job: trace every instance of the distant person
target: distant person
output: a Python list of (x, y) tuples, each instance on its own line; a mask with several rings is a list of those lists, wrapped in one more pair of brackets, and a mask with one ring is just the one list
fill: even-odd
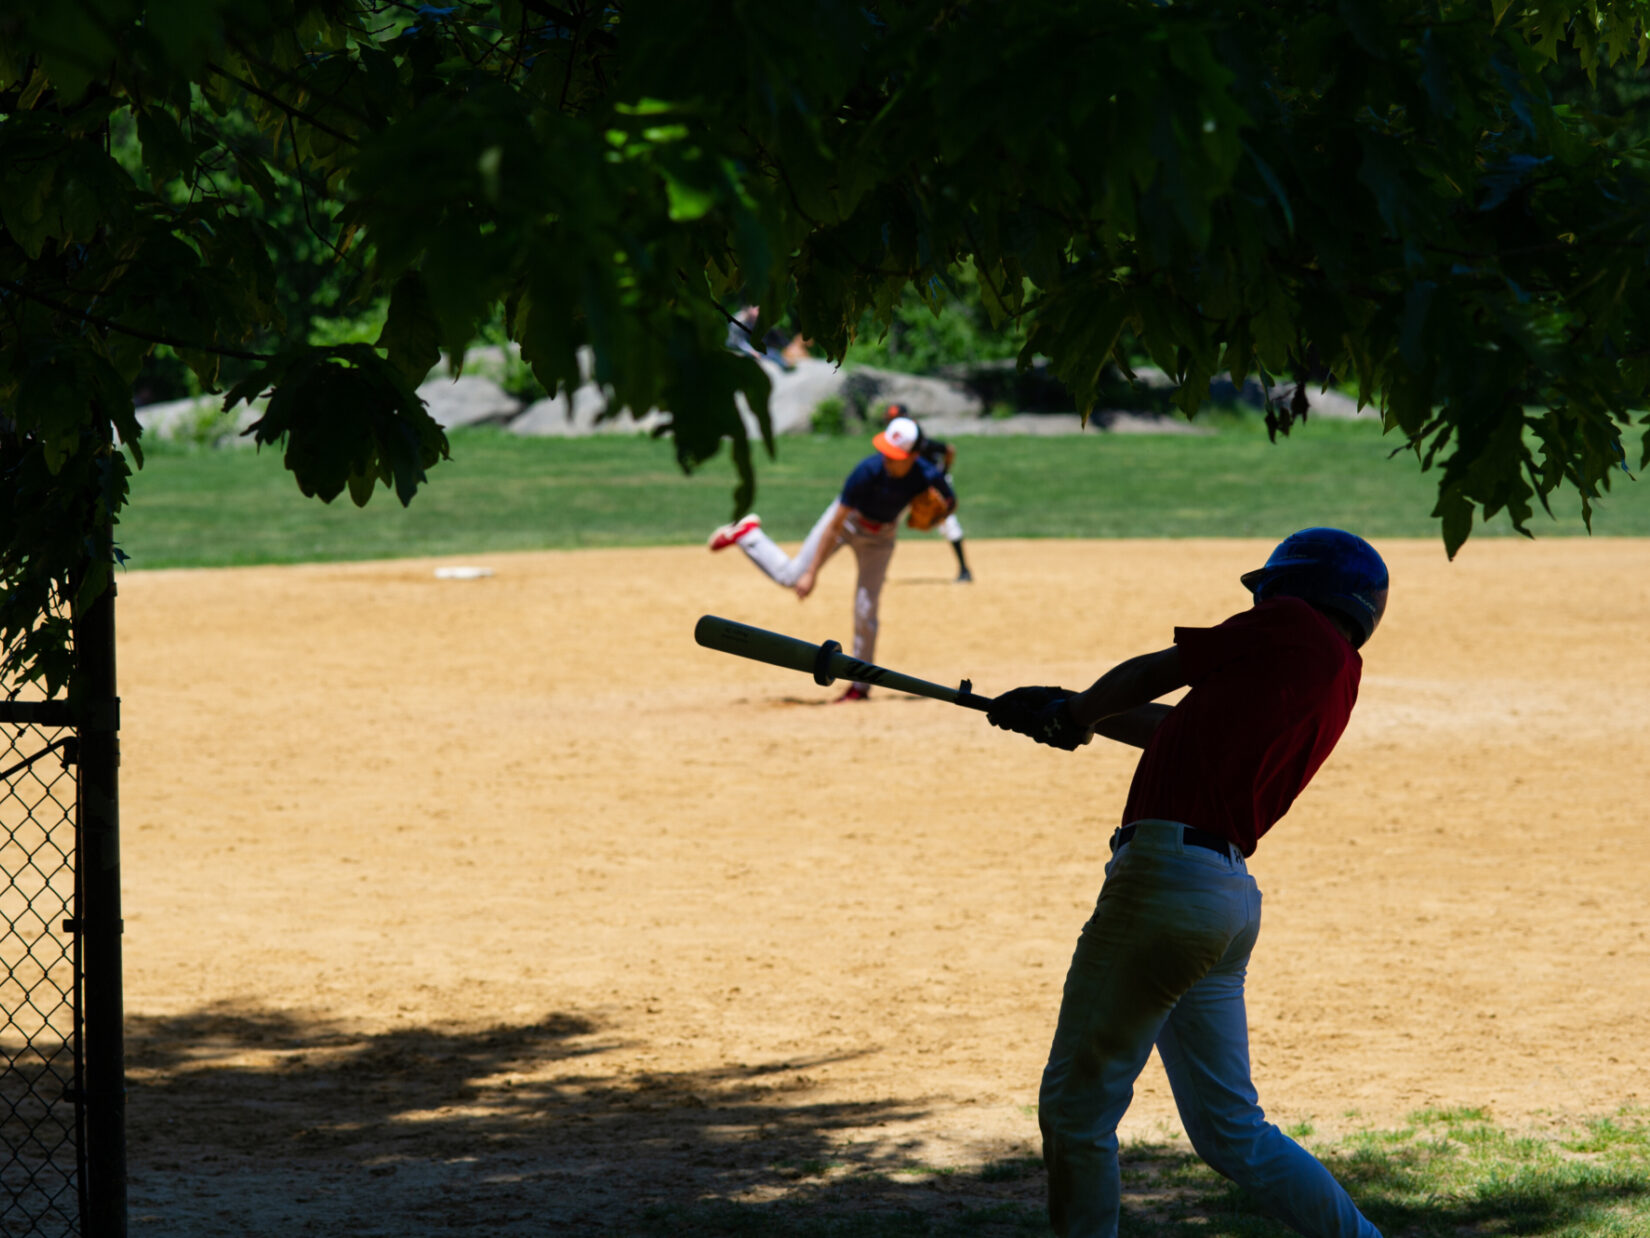
[(727, 345), (730, 350), (773, 363), (788, 371), (794, 368), (799, 361), (808, 356), (809, 342), (799, 334), (788, 335), (775, 327), (770, 327), (761, 337), (759, 344), (752, 336), (760, 320), (760, 307), (753, 305), (742, 308), (730, 323), (727, 336)]
[(806, 338), (800, 333), (796, 333), (782, 351), (782, 362), (786, 364), (788, 368), (793, 368), (811, 356), (812, 341)]
[[(916, 453), (920, 432), (914, 421), (897, 416), (872, 440), (876, 451), (861, 461), (848, 475), (837, 498), (826, 508), (794, 557), (788, 555), (761, 530), (761, 519), (754, 513), (714, 531), (707, 544), (715, 552), (737, 544), (757, 567), (779, 584), (792, 589), (803, 600), (814, 590), (819, 570), (838, 548), (847, 544), (854, 552), (858, 570), (854, 607), (853, 657), (865, 662), (874, 662), (880, 596), (894, 549), (900, 514), (919, 496), (932, 489), (952, 508), (956, 499), (942, 471)], [(854, 682), (837, 700), (842, 703), (867, 700), (870, 685)]]
[[(1390, 578), (1380, 555), (1364, 540), (1339, 529), (1309, 528), (1284, 539), (1262, 567), (1241, 576), (1254, 604), (1213, 628), (1174, 628), (1174, 644), (1115, 665), (1083, 693), (1040, 687), (1017, 688), (994, 701), (988, 720), (1055, 747), (1073, 751), (1095, 734), (1141, 749), (1097, 905), (1076, 946), (1042, 1083), (1039, 1108), (1051, 1225), (1060, 1238), (1116, 1238), (1120, 1188), (1117, 1127), (1155, 1044), (1192, 1146), (1210, 1166), (1254, 1195), (1269, 1212), (1308, 1238), (1381, 1238), (1325, 1166), (1264, 1118), (1252, 1080), (1244, 996), (1246, 969), (1260, 929), (1261, 895), (1244, 863), (1333, 751), (1356, 703), (1362, 667), (1360, 652), (1384, 614)], [(1173, 707), (1156, 700), (1187, 685), (1191, 690)]]
[[(930, 437), (919, 426), (920, 436), (916, 450), (917, 454), (941, 470), (948, 484), (955, 488), (951, 472), (956, 453), (954, 447), (948, 442)], [(970, 583), (974, 579), (967, 564), (963, 545), (964, 532), (956, 514), (953, 510), (938, 527), (950, 544), (958, 563), (957, 583)], [(902, 406), (897, 403), (890, 403), (885, 411), (884, 418), (887, 422), (906, 415)]]

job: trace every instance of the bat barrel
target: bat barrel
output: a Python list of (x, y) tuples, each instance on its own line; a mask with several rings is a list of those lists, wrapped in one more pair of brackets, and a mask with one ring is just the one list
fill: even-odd
[(814, 673), (819, 646), (795, 638), (713, 615), (703, 615), (695, 625), (695, 640), (701, 646), (800, 672)]

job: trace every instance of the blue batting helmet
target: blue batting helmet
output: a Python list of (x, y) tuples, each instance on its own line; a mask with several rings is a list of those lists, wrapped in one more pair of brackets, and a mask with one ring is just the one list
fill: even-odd
[(1348, 619), (1357, 635), (1354, 645), (1360, 648), (1375, 630), (1385, 610), (1389, 584), (1388, 570), (1379, 554), (1367, 541), (1341, 529), (1314, 527), (1295, 532), (1276, 547), (1263, 567), (1241, 575), (1241, 581), (1259, 602), (1275, 596), (1293, 596)]

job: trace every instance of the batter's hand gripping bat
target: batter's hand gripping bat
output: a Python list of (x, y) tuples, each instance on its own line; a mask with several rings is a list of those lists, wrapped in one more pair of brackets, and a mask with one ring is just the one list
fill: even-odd
[(951, 688), (866, 663), (843, 654), (839, 644), (833, 640), (816, 645), (789, 636), (712, 615), (702, 616), (696, 624), (695, 639), (700, 646), (813, 675), (816, 682), (827, 687), (839, 678), (884, 687), (983, 711), (990, 709), (992, 698), (974, 695), (970, 681), (964, 678), (958, 688)]

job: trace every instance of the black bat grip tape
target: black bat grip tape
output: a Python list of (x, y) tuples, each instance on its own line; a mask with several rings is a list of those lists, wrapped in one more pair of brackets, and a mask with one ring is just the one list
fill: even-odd
[(828, 687), (835, 682), (835, 677), (828, 671), (832, 655), (841, 651), (841, 644), (832, 640), (827, 640), (819, 645), (813, 669), (814, 680), (820, 685)]

